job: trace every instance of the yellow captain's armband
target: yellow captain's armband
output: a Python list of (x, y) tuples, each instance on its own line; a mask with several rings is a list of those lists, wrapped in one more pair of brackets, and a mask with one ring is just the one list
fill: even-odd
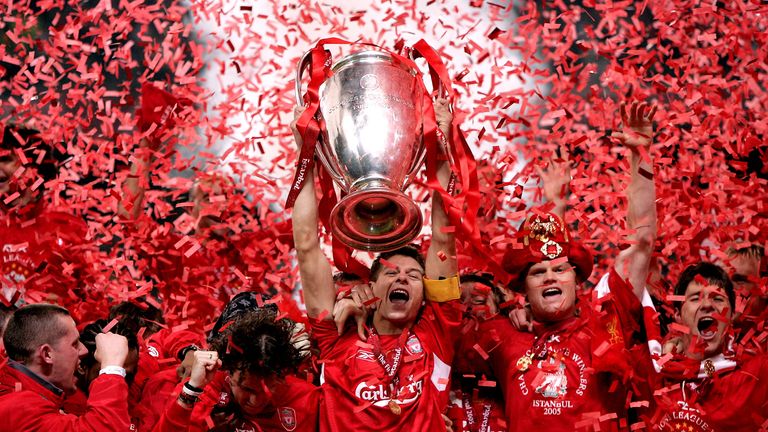
[(437, 302), (444, 302), (459, 299), (461, 294), (460, 285), (460, 281), (458, 276), (454, 276), (446, 279), (441, 279), (437, 280), (424, 278), (425, 296), (427, 300)]

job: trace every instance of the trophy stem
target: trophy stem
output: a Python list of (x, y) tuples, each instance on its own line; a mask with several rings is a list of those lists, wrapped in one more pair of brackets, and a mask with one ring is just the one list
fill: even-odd
[(373, 187), (351, 193), (339, 202), (331, 212), (331, 227), (334, 237), (351, 247), (355, 249), (377, 252), (393, 250), (408, 244), (419, 234), (422, 226), (422, 217), (421, 212), (417, 205), (403, 193), (397, 190), (379, 187)]

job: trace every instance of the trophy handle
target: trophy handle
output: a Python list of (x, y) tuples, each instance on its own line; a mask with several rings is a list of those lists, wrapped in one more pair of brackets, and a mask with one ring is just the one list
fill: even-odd
[[(312, 50), (305, 52), (297, 64), (297, 70), (295, 80), (295, 92), (296, 102), (299, 107), (304, 107), (305, 105), (302, 92), (302, 83), (304, 73), (311, 63), (312, 59)], [(324, 151), (316, 151), (315, 155), (320, 161), (335, 182), (344, 190), (344, 181), (343, 177), (339, 172), (335, 165), (326, 157)], [(326, 146), (322, 134), (318, 138), (318, 142), (316, 145), (320, 148)]]
[[(417, 173), (423, 163), (426, 156), (426, 146), (422, 146), (418, 154), (409, 170), (404, 182), (404, 187), (409, 185)], [(434, 101), (439, 98), (444, 98), (450, 95), (444, 87), (442, 81), (443, 80), (437, 80), (436, 96), (432, 100)], [(410, 49), (408, 51), (408, 58), (415, 62), (416, 58), (414, 54), (414, 50)], [(451, 152), (447, 150), (447, 155), (449, 159), (449, 162), (452, 166), (454, 163)], [(451, 102), (449, 105), (449, 110), (453, 113), (453, 106)], [(422, 76), (431, 76), (431, 74), (427, 75), (422, 74)]]
[(302, 85), (303, 74), (306, 69), (309, 65), (312, 57), (312, 50), (307, 50), (309, 51), (305, 52), (297, 64), (297, 70), (295, 80), (295, 84), (296, 102), (299, 107), (303, 107), (305, 106), (301, 89)]

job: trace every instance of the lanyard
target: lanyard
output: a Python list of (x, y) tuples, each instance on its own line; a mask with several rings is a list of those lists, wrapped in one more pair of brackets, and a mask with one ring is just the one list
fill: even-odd
[(486, 432), (489, 427), (489, 421), (491, 410), (491, 404), (487, 402), (483, 402), (483, 407), (482, 418), (478, 428), (476, 427), (474, 406), (471, 399), (469, 392), (463, 392), (463, 405), (465, 412), (465, 419), (470, 432)]
[(372, 326), (369, 330), (369, 336), (368, 341), (373, 347), (374, 354), (387, 375), (390, 392), (390, 400), (388, 404), (391, 411), (396, 415), (400, 415), (401, 409), (399, 405), (396, 401), (396, 397), (399, 390), (400, 377), (397, 374), (402, 363), (403, 355), (403, 349), (411, 334), (410, 328), (403, 331), (394, 350), (391, 364), (382, 349), (380, 337)]

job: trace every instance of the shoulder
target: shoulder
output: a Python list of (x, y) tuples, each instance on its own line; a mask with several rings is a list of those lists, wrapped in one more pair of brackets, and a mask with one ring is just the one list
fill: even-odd
[(768, 354), (761, 354), (749, 357), (742, 361), (738, 369), (737, 370), (753, 375), (764, 380), (768, 380)]
[(73, 235), (80, 235), (85, 236), (87, 229), (87, 225), (84, 220), (80, 217), (66, 213), (55, 211), (47, 211), (40, 214), (37, 218), (37, 224), (57, 230), (65, 231)]
[(33, 416), (64, 415), (59, 409), (56, 403), (45, 398), (36, 392), (28, 390), (17, 391), (0, 397), (0, 418), (15, 419), (21, 419)]

